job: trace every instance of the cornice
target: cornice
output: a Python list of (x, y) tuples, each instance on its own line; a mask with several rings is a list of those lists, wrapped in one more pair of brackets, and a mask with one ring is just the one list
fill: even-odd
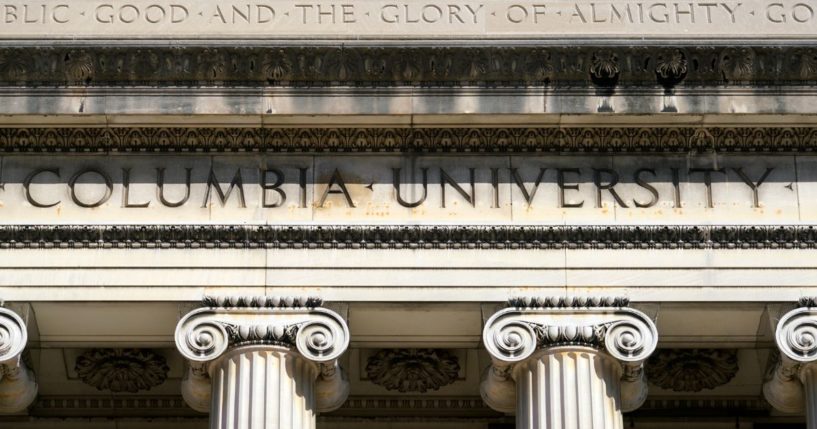
[(55, 86), (70, 85), (93, 86), (186, 86), (209, 85), (245, 86), (358, 86), (433, 85), (456, 86), (466, 84), (495, 86), (539, 85), (600, 87), (643, 86), (671, 88), (678, 86), (749, 84), (768, 85), (810, 84), (817, 81), (817, 49), (811, 46), (721, 45), (708, 44), (619, 46), (588, 45), (556, 46), (530, 45), (425, 47), (409, 46), (143, 46), (55, 45), (0, 47), (0, 86)]
[(812, 152), (817, 150), (817, 127), (682, 127), (591, 127), (483, 128), (182, 128), (154, 127), (0, 128), (0, 152), (13, 153), (42, 152), (119, 152), (192, 153), (196, 152), (261, 153), (347, 152), (462, 153), (536, 153), (540, 152), (595, 153), (663, 153), (718, 152), (759, 153)]
[(593, 225), (588, 226), (488, 225), (105, 225), (0, 225), (0, 249), (219, 249), (230, 248), (293, 249), (406, 249), (413, 250), (436, 249), (485, 249), (508, 250), (522, 249), (555, 250), (611, 249), (616, 250), (647, 249), (663, 250), (684, 249), (817, 249), (817, 225), (671, 225), (629, 226)]

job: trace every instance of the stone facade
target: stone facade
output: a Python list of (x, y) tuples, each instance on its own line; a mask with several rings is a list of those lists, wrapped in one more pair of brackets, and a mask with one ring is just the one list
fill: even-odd
[(25, 0), (0, 7), (0, 299), (0, 428), (416, 429), (812, 428), (817, 429), (817, 267), (817, 127), (815, 6), (799, 0), (550, 2), (385, 0), (332, 2), (174, 0), (41, 2)]

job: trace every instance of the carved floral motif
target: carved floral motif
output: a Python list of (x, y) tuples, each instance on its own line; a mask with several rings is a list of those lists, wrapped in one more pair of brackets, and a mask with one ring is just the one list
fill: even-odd
[(648, 378), (652, 383), (662, 388), (678, 392), (697, 392), (707, 389), (713, 389), (719, 386), (724, 385), (734, 378), (739, 368), (736, 349), (662, 349), (655, 352), (648, 362), (646, 369)]
[(164, 357), (150, 350), (144, 349), (93, 349), (87, 351), (77, 358), (75, 369), (80, 379), (87, 384), (101, 390), (107, 390), (115, 393), (122, 392), (135, 393), (142, 390), (148, 390), (163, 383), (166, 379), (169, 368)]
[(662, 152), (671, 153), (684, 152), (813, 152), (817, 147), (817, 127), (652, 127), (492, 128), (167, 128), (117, 128), (0, 128), (0, 151), (15, 152), (123, 151), (184, 152), (201, 150), (223, 152), (371, 152), (517, 152), (521, 153), (536, 152)]
[(379, 351), (368, 359), (366, 369), (369, 379), (375, 384), (383, 386), (388, 390), (396, 390), (400, 392), (425, 392), (429, 390), (437, 390), (441, 387), (452, 383), (456, 381), (460, 368), (457, 357), (444, 350), (438, 349), (387, 349)]

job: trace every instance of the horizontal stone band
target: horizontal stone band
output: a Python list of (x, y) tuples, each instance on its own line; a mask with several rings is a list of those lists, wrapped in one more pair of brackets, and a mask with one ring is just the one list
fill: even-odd
[(117, 86), (122, 85), (186, 85), (211, 84), (239, 86), (296, 86), (308, 83), (324, 86), (383, 86), (427, 84), (441, 85), (484, 84), (513, 86), (517, 84), (587, 86), (631, 85), (672, 87), (679, 84), (716, 86), (752, 82), (773, 85), (811, 84), (817, 77), (817, 69), (813, 68), (814, 48), (801, 45), (729, 46), (714, 44), (681, 44), (676, 47), (655, 44), (648, 46), (603, 46), (590, 43), (572, 44), (568, 46), (489, 46), (455, 47), (360, 46), (180, 47), (54, 46), (48, 47), (0, 47), (0, 85), (54, 86), (61, 85)]
[(499, 226), (477, 225), (439, 226), (354, 225), (53, 225), (0, 225), (0, 249), (32, 248), (41, 249), (64, 248), (249, 248), (304, 249), (603, 249), (817, 249), (817, 225), (749, 225), (693, 226), (671, 225), (643, 226)]
[(750, 152), (814, 152), (817, 148), (817, 128), (805, 127), (667, 127), (645, 128), (636, 127), (450, 128), (124, 128), (0, 128), (0, 152), (182, 152), (204, 151), (225, 152), (449, 152), (570, 152), (574, 153), (617, 152)]

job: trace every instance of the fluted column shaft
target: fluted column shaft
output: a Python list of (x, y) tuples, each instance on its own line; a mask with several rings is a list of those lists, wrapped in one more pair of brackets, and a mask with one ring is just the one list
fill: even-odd
[(619, 429), (623, 427), (620, 402), (620, 389), (621, 365), (612, 358), (589, 347), (554, 347), (517, 365), (512, 372), (517, 388), (517, 396), (516, 429), (546, 428), (551, 429)]
[(805, 393), (805, 404), (807, 423), (807, 429), (817, 429), (817, 365), (813, 364), (808, 364), (800, 371), (800, 380), (803, 385)]
[(284, 348), (266, 346), (262, 347), (249, 346), (236, 348), (227, 352), (220, 361), (215, 364), (212, 376), (212, 403), (210, 423), (210, 429), (314, 429), (316, 416), (315, 385), (318, 374), (317, 365)]

